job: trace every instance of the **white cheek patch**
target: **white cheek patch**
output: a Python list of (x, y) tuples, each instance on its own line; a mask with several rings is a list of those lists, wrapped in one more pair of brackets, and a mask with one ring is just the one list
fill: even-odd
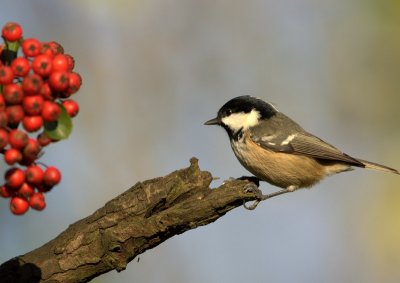
[(246, 130), (251, 127), (257, 125), (260, 117), (261, 116), (259, 112), (257, 110), (253, 109), (250, 113), (243, 113), (245, 112), (238, 113), (234, 113), (228, 116), (221, 119), (222, 123), (226, 125), (235, 132), (241, 129)]

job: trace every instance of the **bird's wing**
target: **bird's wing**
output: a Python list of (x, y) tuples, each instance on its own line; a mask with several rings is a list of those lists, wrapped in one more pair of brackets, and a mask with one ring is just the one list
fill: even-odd
[(252, 140), (263, 148), (277, 152), (282, 152), (309, 156), (317, 159), (326, 160), (339, 161), (347, 163), (351, 165), (364, 167), (364, 164), (360, 161), (342, 152), (336, 148), (317, 137), (304, 131), (305, 132), (298, 132), (291, 134), (278, 135), (260, 136), (256, 134), (251, 135)]

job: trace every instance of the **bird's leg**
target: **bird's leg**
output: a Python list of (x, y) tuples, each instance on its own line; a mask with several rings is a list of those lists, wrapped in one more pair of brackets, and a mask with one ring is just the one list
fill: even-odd
[(263, 195), (261, 191), (256, 184), (252, 183), (248, 183), (244, 188), (244, 191), (254, 193), (256, 196), (256, 200), (252, 205), (248, 206), (247, 207), (244, 201), (243, 205), (244, 207), (249, 210), (254, 210), (261, 201), (280, 195), (291, 192), (295, 191), (299, 187), (292, 185), (285, 189), (282, 189), (273, 193), (269, 194)]

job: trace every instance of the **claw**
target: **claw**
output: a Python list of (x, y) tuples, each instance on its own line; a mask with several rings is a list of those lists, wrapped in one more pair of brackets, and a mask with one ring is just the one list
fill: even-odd
[(248, 210), (253, 210), (257, 207), (260, 202), (261, 201), (257, 200), (255, 201), (254, 201), (252, 205), (248, 206), (247, 206), (245, 201), (243, 201), (243, 207)]
[(254, 210), (258, 205), (262, 199), (263, 197), (263, 195), (257, 184), (253, 183), (248, 183), (250, 184), (245, 185), (244, 189), (243, 189), (245, 193), (252, 193), (256, 196), (257, 200), (253, 202), (254, 203), (249, 206), (247, 206), (245, 201), (243, 201), (243, 205), (245, 209), (250, 210)]
[(253, 183), (249, 183), (245, 185), (243, 189), (245, 193), (252, 193), (256, 195), (258, 197), (262, 196), (262, 192), (261, 191), (257, 185)]

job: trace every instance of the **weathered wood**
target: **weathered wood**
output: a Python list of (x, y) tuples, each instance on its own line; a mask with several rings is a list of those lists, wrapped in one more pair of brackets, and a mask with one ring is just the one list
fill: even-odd
[(87, 282), (100, 275), (114, 269), (118, 271), (124, 270), (129, 262), (143, 252), (156, 246), (171, 237), (202, 225), (206, 225), (213, 222), (234, 208), (242, 205), (244, 201), (256, 200), (253, 194), (244, 192), (243, 188), (248, 182), (241, 180), (230, 181), (217, 188), (213, 189), (209, 187), (213, 177), (209, 172), (201, 171), (196, 158), (192, 158), (190, 167), (173, 172), (166, 176), (138, 183), (122, 194), (107, 203), (91, 215), (71, 225), (57, 237), (41, 247), (3, 263), (0, 267), (0, 281), (9, 283), (18, 282)]

